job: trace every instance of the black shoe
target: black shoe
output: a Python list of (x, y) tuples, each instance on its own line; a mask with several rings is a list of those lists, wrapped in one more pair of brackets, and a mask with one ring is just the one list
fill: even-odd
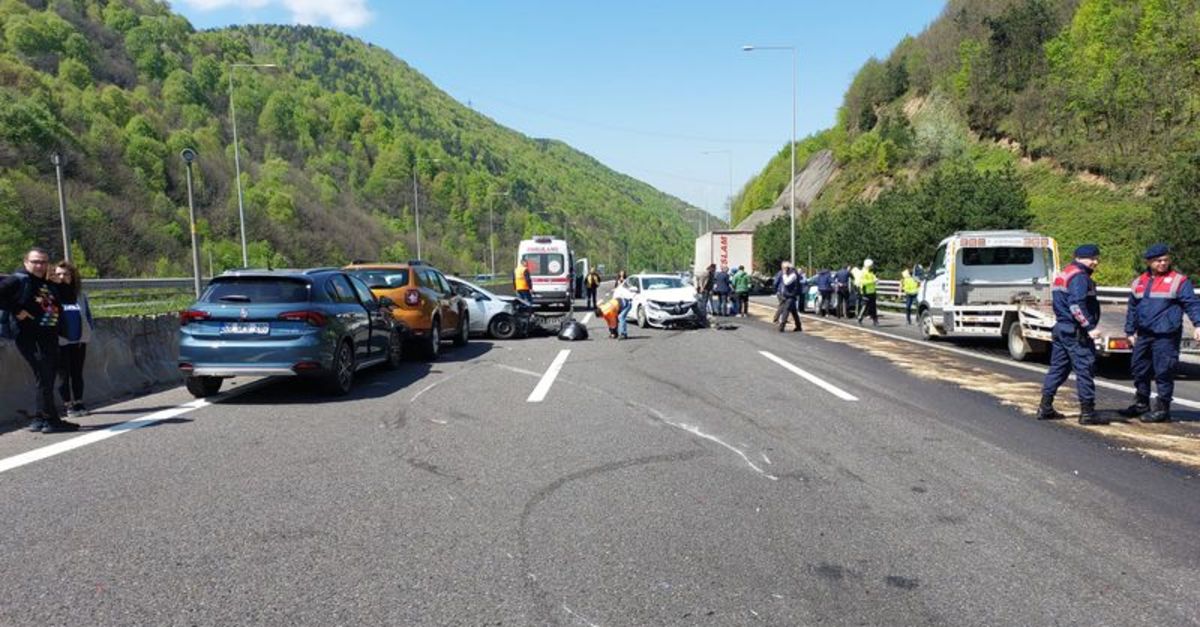
[(1079, 424), (1092, 426), (1099, 425), (1107, 425), (1110, 421), (1106, 418), (1101, 417), (1095, 410), (1094, 403), (1080, 403), (1080, 413), (1078, 421)]
[(58, 419), (46, 421), (41, 433), (52, 433), (71, 432), (78, 431), (80, 427), (78, 424)]
[(1126, 408), (1117, 411), (1122, 416), (1128, 418), (1133, 418), (1142, 416), (1150, 411), (1149, 399), (1141, 396), (1137, 396), (1133, 404)]
[(1057, 420), (1065, 417), (1063, 414), (1055, 410), (1053, 406), (1054, 396), (1043, 396), (1036, 415), (1036, 420)]
[(31, 420), (28, 429), (31, 432), (39, 433), (43, 430), (46, 424), (46, 420), (42, 416), (37, 416)]
[(1158, 399), (1154, 410), (1142, 416), (1141, 421), (1145, 423), (1159, 423), (1171, 421), (1170, 410), (1170, 405), (1169, 401), (1165, 401)]

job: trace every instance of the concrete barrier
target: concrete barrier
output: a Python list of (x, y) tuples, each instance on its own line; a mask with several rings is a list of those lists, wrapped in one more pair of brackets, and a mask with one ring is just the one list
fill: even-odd
[[(178, 317), (173, 315), (97, 318), (95, 332), (88, 348), (84, 371), (85, 389), (83, 402), (91, 407), (179, 383), (183, 381), (177, 368), (178, 346)], [(0, 340), (0, 428), (9, 428), (26, 420), (26, 414), (35, 408), (34, 380), (30, 369), (11, 342)]]

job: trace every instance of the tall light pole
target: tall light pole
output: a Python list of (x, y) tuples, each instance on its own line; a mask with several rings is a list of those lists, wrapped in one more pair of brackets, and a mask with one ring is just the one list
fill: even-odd
[(235, 164), (236, 184), (238, 203), (240, 234), (243, 267), (248, 267), (248, 258), (243, 197), (240, 173), (240, 160), (234, 99), (234, 84), (233, 80), (234, 70), (240, 68), (277, 68), (276, 63), (259, 64), (235, 63), (230, 65), (228, 74), (229, 84), (229, 94), (230, 114), (235, 152)]
[(433, 158), (416, 158), (413, 163), (412, 171), (413, 175), (414, 210), (417, 241), (417, 259), (422, 260), (421, 245), (421, 233), (419, 211), (417, 165), (422, 162), (429, 162), (438, 163), (441, 159)]
[(791, 225), (790, 230), (790, 261), (795, 266), (795, 214), (796, 210), (795, 199), (796, 155), (796, 95), (797, 65), (797, 51), (795, 46), (763, 46), (745, 45), (742, 49), (746, 52), (751, 52), (757, 50), (786, 50), (791, 52), (792, 58), (792, 123), (791, 146), (791, 179), (789, 180)]
[(69, 224), (65, 204), (65, 196), (62, 177), (62, 167), (64, 163), (64, 159), (60, 153), (55, 152), (51, 154), (50, 159), (56, 170), (57, 187), (60, 209), (61, 230), (63, 242), (63, 257), (67, 262), (71, 262), (70, 237)]
[[(490, 272), (493, 278), (496, 276), (495, 264), (494, 243), (494, 224), (493, 205), (489, 200), (488, 204), (489, 210), (489, 239), (490, 261)], [(490, 192), (487, 197), (496, 196), (509, 196), (511, 192), (507, 191), (503, 192)]]
[(727, 217), (730, 227), (732, 227), (732, 214), (733, 192), (733, 169), (732, 150), (728, 149), (705, 151), (702, 153), (706, 155), (725, 153), (728, 159), (728, 174), (729, 192), (728, 199), (729, 205)]
[(190, 231), (194, 277), (194, 288), (195, 296), (199, 298), (201, 290), (201, 274), (199, 250), (197, 240), (197, 232), (193, 198), (192, 171), (192, 164), (196, 157), (196, 152), (190, 148), (185, 148), (180, 154), (186, 165), (186, 174)]

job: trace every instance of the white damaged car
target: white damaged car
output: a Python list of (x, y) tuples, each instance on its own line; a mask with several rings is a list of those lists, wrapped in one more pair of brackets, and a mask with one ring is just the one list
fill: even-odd
[(644, 273), (630, 276), (623, 285), (633, 294), (630, 315), (640, 327), (691, 327), (704, 326), (704, 317), (700, 310), (695, 289), (676, 274), (653, 274)]

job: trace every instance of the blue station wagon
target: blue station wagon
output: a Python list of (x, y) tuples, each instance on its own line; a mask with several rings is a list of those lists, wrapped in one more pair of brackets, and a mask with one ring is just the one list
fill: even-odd
[(214, 277), (197, 303), (180, 313), (179, 368), (184, 374), (187, 388), (196, 398), (210, 396), (219, 392), (223, 379), (235, 376), (303, 376), (321, 379), (332, 394), (343, 395), (350, 391), (356, 371), (379, 364), (400, 368), (405, 329), (391, 317), (391, 299), (375, 297), (367, 286), (358, 279), (338, 269), (326, 268), (306, 270), (236, 270)]

